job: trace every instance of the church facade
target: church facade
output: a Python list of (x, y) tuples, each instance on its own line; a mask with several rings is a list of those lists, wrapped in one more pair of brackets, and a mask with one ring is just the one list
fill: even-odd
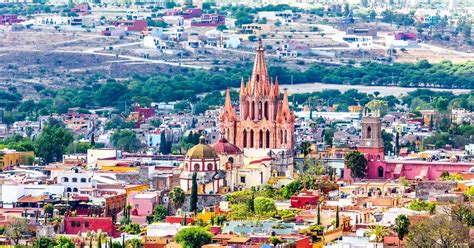
[[(271, 168), (271, 175), (286, 176), (292, 176), (293, 168), (294, 128), (295, 117), (293, 112), (290, 108), (286, 89), (281, 97), (280, 90), (277, 78), (273, 81), (268, 74), (263, 45), (260, 42), (256, 50), (256, 55), (252, 73), (245, 84), (242, 78), (239, 95), (239, 110), (238, 114), (232, 103), (228, 89), (226, 93), (225, 104), (220, 115), (220, 130), (228, 141), (241, 149), (244, 153), (244, 157), (249, 158), (248, 163), (255, 163), (255, 161), (266, 161), (265, 166)], [(270, 175), (270, 173), (261, 173), (266, 174)]]

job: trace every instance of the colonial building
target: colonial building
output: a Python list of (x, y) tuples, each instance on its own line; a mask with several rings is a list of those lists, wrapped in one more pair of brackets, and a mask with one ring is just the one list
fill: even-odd
[(205, 143), (205, 139), (202, 135), (200, 138), (200, 144), (193, 147), (187, 152), (180, 177), (180, 187), (186, 192), (190, 192), (192, 185), (192, 177), (195, 172), (198, 185), (198, 190), (200, 193), (207, 194), (218, 193), (222, 187), (226, 186), (224, 181), (226, 176), (225, 171), (221, 170), (219, 157), (212, 147), (206, 144)]
[[(402, 177), (411, 180), (418, 179), (437, 180), (442, 173), (446, 171), (451, 174), (468, 172), (470, 168), (474, 167), (474, 163), (458, 161), (457, 157), (449, 160), (440, 160), (436, 161), (431, 157), (421, 160), (415, 160), (401, 157), (389, 158), (384, 158), (384, 150), (383, 141), (381, 137), (381, 122), (380, 115), (377, 111), (371, 113), (366, 110), (362, 119), (362, 132), (358, 150), (367, 158), (367, 166), (366, 177), (369, 179), (396, 179)], [(350, 169), (344, 168), (344, 179), (351, 179), (350, 173)]]
[(278, 172), (278, 176), (292, 176), (292, 172), (294, 139), (294, 125), (295, 117), (293, 112), (290, 108), (289, 104), (287, 91), (285, 89), (282, 100), (280, 96), (280, 91), (277, 79), (273, 80), (268, 75), (264, 54), (264, 48), (261, 42), (260, 42), (256, 51), (255, 61), (252, 73), (245, 85), (242, 78), (239, 101), (240, 99), (239, 114), (237, 114), (232, 104), (229, 91), (227, 90), (226, 95), (225, 104), (220, 116), (220, 127), (221, 131), (229, 142), (234, 144), (244, 151), (244, 157), (250, 160), (247, 164), (267, 158), (269, 168), (274, 169)]

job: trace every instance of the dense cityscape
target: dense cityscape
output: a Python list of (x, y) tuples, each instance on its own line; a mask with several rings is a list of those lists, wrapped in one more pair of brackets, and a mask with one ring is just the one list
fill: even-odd
[(287, 247), (295, 248), (474, 247), (474, 39), (473, 34), (474, 2), (469, 0), (147, 0), (140, 1), (105, 0), (0, 0), (0, 230), (0, 247), (72, 248), (76, 247), (101, 248)]

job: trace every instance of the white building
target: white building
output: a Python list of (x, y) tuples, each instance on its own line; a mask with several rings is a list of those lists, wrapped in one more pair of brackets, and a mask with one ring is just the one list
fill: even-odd
[(51, 178), (56, 178), (58, 184), (64, 186), (65, 194), (70, 195), (67, 193), (73, 193), (77, 194), (81, 188), (89, 188), (93, 186), (93, 180), (94, 173), (90, 171), (83, 171), (81, 168), (77, 167), (71, 170), (53, 171), (51, 173)]
[(25, 184), (13, 183), (6, 183), (4, 184), (0, 184), (1, 190), (1, 199), (4, 208), (12, 208), (19, 198), (29, 195), (33, 197), (44, 196), (62, 196), (65, 190), (64, 186), (56, 184), (46, 185)]
[(36, 25), (70, 25), (71, 23), (71, 18), (69, 17), (58, 15), (37, 15), (39, 16), (35, 16), (34, 23)]
[(88, 168), (93, 167), (97, 167), (97, 162), (99, 159), (103, 159), (118, 158), (121, 153), (117, 150), (104, 148), (105, 149), (88, 149), (87, 154), (87, 166)]
[(371, 36), (364, 36), (348, 35), (344, 35), (342, 36), (338, 36), (334, 37), (334, 40), (345, 43), (346, 44), (352, 49), (371, 48), (373, 43), (373, 37)]

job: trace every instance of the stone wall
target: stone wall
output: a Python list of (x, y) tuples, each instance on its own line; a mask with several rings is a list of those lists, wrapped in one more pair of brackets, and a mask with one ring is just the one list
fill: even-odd
[(424, 199), (426, 199), (431, 196), (438, 194), (443, 194), (447, 191), (451, 191), (452, 189), (457, 187), (457, 182), (451, 181), (427, 181), (425, 182), (421, 182), (417, 184), (415, 189), (416, 195), (416, 197)]
[[(218, 206), (220, 202), (224, 200), (224, 196), (220, 195), (208, 195), (206, 195), (202, 194), (198, 195), (198, 212), (202, 211), (202, 209), (209, 207)], [(181, 209), (184, 211), (189, 211), (190, 207), (190, 198), (191, 198), (189, 194), (187, 194), (185, 200), (185, 201)], [(175, 210), (171, 203), (170, 206), (170, 214), (172, 214), (176, 213), (176, 208)]]

